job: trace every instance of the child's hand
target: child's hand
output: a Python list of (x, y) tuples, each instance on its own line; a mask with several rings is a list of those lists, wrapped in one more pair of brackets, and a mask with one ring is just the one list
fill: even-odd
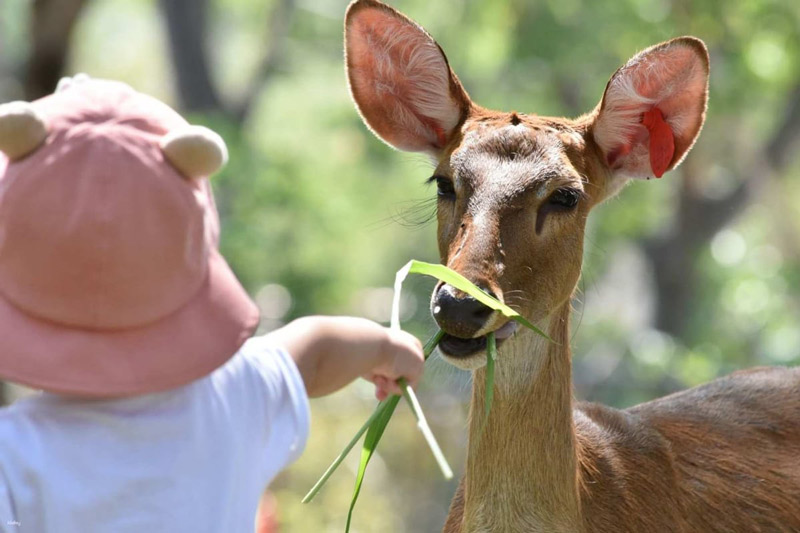
[(390, 395), (402, 395), (402, 389), (396, 382), (401, 378), (405, 378), (412, 387), (416, 385), (423, 372), (424, 358), (421, 342), (414, 336), (402, 331), (384, 328), (387, 339), (380, 351), (379, 364), (362, 376), (376, 385), (375, 396), (380, 402)]

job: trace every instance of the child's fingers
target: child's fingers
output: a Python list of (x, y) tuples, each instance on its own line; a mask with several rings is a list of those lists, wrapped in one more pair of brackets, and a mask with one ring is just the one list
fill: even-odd
[(392, 331), (391, 371), (392, 376), (387, 376), (395, 379), (404, 378), (414, 387), (422, 375), (424, 364), (424, 357), (421, 343), (417, 338), (410, 334), (402, 331)]
[(397, 383), (393, 381), (389, 381), (384, 389), (389, 395), (402, 395), (403, 391), (401, 387)]
[(374, 375), (368, 377), (369, 380), (372, 381), (375, 386), (375, 397), (380, 401), (386, 399), (390, 394), (391, 387), (392, 381), (385, 377), (381, 375), (372, 374)]
[(373, 382), (377, 389), (386, 390), (389, 383), (389, 381), (386, 377), (379, 375), (372, 375), (369, 380)]
[(380, 402), (391, 395), (402, 395), (403, 392), (401, 387), (394, 381), (384, 376), (377, 374), (371, 374), (373, 375), (363, 376), (375, 385), (375, 396)]
[(402, 391), (401, 387), (393, 380), (387, 378), (383, 376), (376, 376), (376, 379), (373, 381), (378, 389), (380, 389), (386, 396), (394, 394), (401, 395)]
[(384, 342), (380, 349), (380, 360), (378, 365), (372, 368), (368, 374), (362, 376), (376, 385), (375, 396), (380, 400), (384, 399), (390, 395), (402, 395), (403, 391), (397, 382), (401, 378), (406, 380), (411, 386), (415, 386), (422, 375), (424, 363), (424, 357), (421, 343), (414, 336), (402, 331), (384, 328), (385, 339), (389, 342)]

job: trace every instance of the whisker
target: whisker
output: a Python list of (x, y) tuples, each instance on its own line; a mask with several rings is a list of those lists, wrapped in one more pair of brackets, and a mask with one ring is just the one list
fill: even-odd
[[(581, 302), (578, 319), (575, 324), (572, 334), (569, 341), (574, 341), (579, 329), (582, 324), (585, 312), (586, 303), (578, 298), (573, 298), (573, 300)], [(585, 281), (582, 276), (579, 280), (579, 292), (585, 295)], [(574, 305), (573, 308), (574, 311)]]
[(520, 295), (516, 295), (507, 299), (506, 303), (510, 306), (513, 304), (518, 305), (525, 303), (532, 303), (533, 300), (524, 296)]
[(398, 224), (404, 227), (415, 229), (420, 229), (430, 224), (436, 217), (436, 197), (397, 204), (390, 215), (384, 218), (371, 223), (367, 227), (373, 230), (385, 227), (393, 223)]

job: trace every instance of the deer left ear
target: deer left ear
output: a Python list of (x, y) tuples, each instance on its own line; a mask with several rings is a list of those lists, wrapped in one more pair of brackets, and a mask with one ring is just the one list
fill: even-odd
[(351, 94), (366, 124), (380, 139), (400, 150), (426, 152), (437, 157), (452, 139), (457, 127), (466, 116), (471, 104), (468, 95), (451, 69), (441, 48), (424, 29), (394, 9), (376, 0), (355, 0), (349, 6), (345, 20), (346, 67)]
[(702, 41), (693, 37), (681, 37), (652, 47), (636, 55), (615, 73), (608, 83), (591, 131), (602, 152), (606, 163), (615, 177), (639, 178), (660, 177), (680, 163), (695, 142), (705, 119), (708, 91), (709, 61), (707, 49)]

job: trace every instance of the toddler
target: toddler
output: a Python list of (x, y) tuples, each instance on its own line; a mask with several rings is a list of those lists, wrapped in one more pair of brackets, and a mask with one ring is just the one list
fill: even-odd
[(402, 377), (415, 385), (423, 370), (421, 345), (414, 337), (358, 318), (307, 316), (265, 336), (251, 338), (259, 313), (218, 252), (218, 218), (207, 178), (226, 161), (223, 139), (208, 129), (191, 125), (162, 102), (138, 93), (122, 83), (75, 78), (63, 80), (56, 93), (32, 103), (16, 102), (0, 106), (0, 377), (44, 391), (0, 410), (0, 531), (17, 533), (125, 532), (252, 532), (260, 493), (274, 476), (302, 452), (309, 428), (308, 398), (328, 394), (362, 376), (374, 382), (378, 398), (401, 392), (395, 382)]

